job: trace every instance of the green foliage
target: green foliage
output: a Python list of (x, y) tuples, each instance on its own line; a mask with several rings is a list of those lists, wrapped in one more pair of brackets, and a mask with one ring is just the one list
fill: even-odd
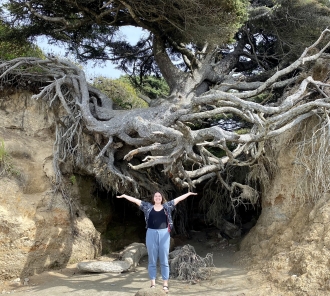
[(252, 101), (257, 103), (261, 103), (265, 101), (269, 101), (271, 99), (272, 95), (273, 94), (265, 92), (251, 98), (250, 101)]
[(1, 139), (0, 144), (0, 164), (2, 164), (8, 156), (8, 153), (7, 153), (4, 145), (4, 141), (5, 140)]
[[(219, 158), (220, 158), (226, 155), (226, 153), (222, 148), (215, 146), (213, 147), (206, 147), (207, 150), (215, 156)], [(237, 147), (237, 144), (232, 142), (227, 142), (227, 146), (231, 152), (232, 151)], [(241, 129), (239, 133), (238, 131), (238, 134), (243, 134), (246, 129)]]
[(72, 185), (75, 185), (77, 182), (75, 175), (71, 175), (70, 178), (69, 178)]
[[(4, 1), (6, 9), (13, 16), (7, 23), (18, 28), (21, 34), (27, 37), (31, 37), (45, 35), (54, 42), (62, 41), (68, 44), (67, 48), (76, 54), (81, 60), (96, 59), (105, 59), (115, 61), (123, 70), (129, 62), (134, 63), (133, 68), (145, 73), (150, 69), (154, 72), (158, 69), (152, 68), (154, 61), (151, 52), (151, 38), (145, 37), (135, 46), (130, 45), (119, 32), (119, 27), (130, 25), (149, 31), (153, 36), (160, 37), (171, 50), (175, 51), (173, 44), (201, 44), (205, 42), (217, 44), (225, 44), (231, 40), (247, 18), (248, 0), (174, 0), (162, 2), (149, 0), (129, 0), (124, 2), (119, 0), (110, 1), (107, 5), (100, 5), (100, 1), (92, 0), (69, 1), (65, 0), (50, 1), (46, 0), (29, 1), (23, 0), (19, 1)], [(45, 18), (37, 16), (34, 12)]]
[(311, 45), (319, 36), (322, 31), (329, 25), (330, 19), (330, 1), (318, 0), (275, 0), (266, 2), (273, 2), (269, 6), (267, 13), (259, 14), (263, 16), (250, 21), (250, 29), (255, 28), (258, 32), (262, 31), (262, 34), (273, 35), (277, 42), (274, 48), (276, 53), (286, 55), (285, 59), (289, 62), (301, 54), (302, 50)]
[[(213, 1), (203, 0), (197, 2), (193, 1), (177, 1), (178, 3), (177, 9), (169, 10), (168, 8), (168, 13), (171, 13), (174, 19), (174, 23), (171, 24), (176, 26), (171, 28), (170, 35), (180, 42), (193, 42), (196, 44), (200, 44), (206, 41), (213, 44), (225, 44), (231, 41), (238, 28), (240, 27), (247, 18), (247, 13), (248, 1), (244, 0), (217, 0)], [(201, 13), (204, 17), (199, 17)], [(175, 13), (179, 14), (176, 17)]]
[(207, 147), (206, 149), (215, 156), (219, 158), (220, 158), (226, 155), (226, 152), (222, 149), (218, 147)]
[(92, 85), (100, 90), (113, 100), (113, 102), (123, 109), (144, 108), (148, 107), (147, 103), (139, 97), (136, 91), (129, 82), (121, 79), (111, 79), (103, 77), (96, 77), (93, 81)]
[(165, 80), (161, 77), (156, 77), (155, 75), (145, 76), (142, 80), (138, 77), (130, 77), (126, 75), (120, 78), (121, 81), (128, 82), (132, 84), (134, 88), (135, 88), (143, 94), (151, 99), (155, 99), (163, 97), (167, 97), (169, 94), (170, 89), (168, 85)]
[(0, 139), (0, 176), (5, 175), (7, 175), (12, 176), (10, 175), (16, 176), (20, 176), (20, 172), (16, 169), (15, 168), (12, 162), (12, 160), (8, 152), (6, 151), (4, 141), (3, 139)]
[(3, 60), (10, 60), (19, 57), (43, 57), (43, 54), (40, 48), (32, 44), (26, 43), (25, 44), (12, 42), (0, 42), (0, 59)]
[(246, 128), (241, 128), (243, 129), (236, 130), (235, 132), (240, 135), (242, 134), (246, 134), (250, 132), (250, 129)]
[(18, 37), (14, 39), (11, 35), (15, 33), (7, 26), (0, 24), (0, 60), (10, 60), (19, 57), (36, 57), (43, 58), (44, 54), (40, 48), (34, 44)]

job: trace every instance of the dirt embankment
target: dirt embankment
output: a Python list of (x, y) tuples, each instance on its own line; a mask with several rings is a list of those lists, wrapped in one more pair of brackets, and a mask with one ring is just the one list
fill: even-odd
[[(19, 277), (23, 278), (32, 274), (82, 260), (94, 258), (100, 254), (100, 235), (83, 211), (78, 209), (74, 218), (71, 218), (68, 205), (60, 194), (54, 194), (52, 183), (54, 176), (52, 160), (54, 138), (53, 129), (53, 115), (47, 111), (42, 102), (31, 100), (31, 93), (20, 93), (0, 98), (0, 138), (2, 158), (0, 172), (0, 280), (7, 280)], [(79, 199), (74, 202), (79, 206)]]
[[(329, 263), (330, 249), (330, 196), (323, 187), (327, 185), (326, 179), (328, 175), (325, 171), (329, 168), (328, 164), (330, 160), (328, 153), (320, 149), (322, 141), (328, 141), (327, 137), (322, 139), (322, 135), (315, 133), (317, 121), (315, 118), (306, 122), (306, 126), (301, 126), (274, 140), (271, 146), (272, 151), (267, 151), (266, 156), (271, 156), (270, 159), (277, 164), (277, 170), (262, 198), (262, 212), (257, 224), (243, 241), (241, 245), (241, 261), (248, 265), (251, 273), (261, 275), (265, 282), (271, 283), (283, 291), (283, 295), (330, 295), (330, 267)], [(322, 163), (317, 159), (322, 156)]]

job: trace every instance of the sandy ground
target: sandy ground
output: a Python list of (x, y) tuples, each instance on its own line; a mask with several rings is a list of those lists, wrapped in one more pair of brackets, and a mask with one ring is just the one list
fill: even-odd
[[(147, 267), (147, 257), (140, 259), (140, 265), (133, 271), (119, 274), (107, 273), (96, 274), (94, 273), (84, 273), (78, 270), (74, 264), (64, 269), (50, 272), (45, 272), (41, 274), (30, 277), (27, 285), (20, 285), (12, 282), (0, 288), (0, 294), (45, 296), (70, 295), (76, 296), (81, 295), (102, 295), (123, 296), (134, 295), (140, 289), (149, 287), (150, 283), (148, 278)], [(237, 245), (233, 244), (229, 244), (225, 241), (218, 241), (213, 247), (207, 246), (208, 241), (204, 241), (195, 235), (194, 238), (185, 242), (195, 247), (196, 253), (203, 257), (208, 253), (213, 253), (214, 266), (212, 270), (210, 279), (193, 284), (176, 280), (170, 280), (169, 285), (170, 290), (169, 295), (197, 295), (214, 296), (218, 295), (229, 296), (270, 295), (267, 291), (260, 291), (258, 285), (252, 283), (250, 278), (247, 274), (247, 270), (234, 263), (237, 250)], [(163, 282), (159, 278), (155, 283), (161, 286)]]

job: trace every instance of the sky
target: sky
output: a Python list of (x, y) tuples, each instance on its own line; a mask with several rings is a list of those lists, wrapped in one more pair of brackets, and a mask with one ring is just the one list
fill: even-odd
[[(106, 61), (103, 65), (99, 65), (94, 66), (94, 62), (90, 62), (86, 65), (82, 65), (84, 68), (87, 79), (93, 79), (94, 77), (103, 76), (109, 78), (114, 78), (112, 79), (118, 78), (125, 74), (119, 70), (115, 69), (115, 65), (108, 61)], [(39, 37), (36, 42), (37, 44), (45, 54), (51, 53), (55, 55), (64, 56), (65, 50), (59, 46), (49, 45), (45, 37)], [(140, 38), (143, 33), (141, 29), (130, 26), (121, 28), (121, 32), (125, 35), (127, 39), (131, 44), (135, 44)]]

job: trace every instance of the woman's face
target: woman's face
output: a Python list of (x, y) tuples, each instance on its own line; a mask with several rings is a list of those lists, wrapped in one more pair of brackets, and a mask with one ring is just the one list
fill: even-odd
[(155, 204), (162, 204), (162, 199), (163, 201), (162, 195), (158, 192), (157, 191), (154, 195), (154, 198), (153, 199)]

